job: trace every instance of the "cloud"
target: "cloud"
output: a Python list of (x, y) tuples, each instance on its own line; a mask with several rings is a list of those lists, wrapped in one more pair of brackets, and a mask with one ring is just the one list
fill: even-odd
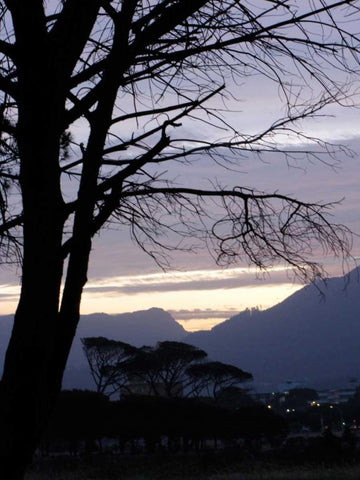
[(90, 294), (126, 294), (131, 295), (143, 293), (156, 292), (187, 291), (206, 290), (236, 289), (242, 287), (254, 287), (285, 284), (291, 283), (288, 276), (288, 270), (283, 268), (273, 269), (270, 275), (260, 278), (256, 274), (256, 270), (252, 269), (247, 270), (238, 268), (233, 269), (219, 270), (199, 270), (183, 272), (164, 273), (143, 275), (137, 275), (125, 277), (117, 277), (109, 278), (105, 280), (91, 283), (84, 290)]
[(9, 284), (3, 283), (1, 285), (0, 300), (3, 301), (11, 301), (17, 299), (18, 299), (20, 292), (20, 286), (16, 284)]
[(19, 294), (8, 294), (0, 293), (0, 301), (3, 302), (10, 302), (17, 301), (19, 296)]
[(222, 319), (229, 318), (239, 313), (236, 309), (232, 308), (228, 310), (218, 310), (209, 308), (203, 310), (199, 309), (187, 310), (183, 309), (179, 310), (167, 310), (176, 320), (187, 321), (191, 321), (194, 319)]

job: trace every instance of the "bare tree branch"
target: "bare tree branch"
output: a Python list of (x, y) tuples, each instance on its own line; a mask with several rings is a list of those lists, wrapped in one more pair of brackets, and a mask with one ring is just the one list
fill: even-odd
[[(142, 0), (70, 0), (54, 2), (6, 0), (0, 4), (0, 249), (3, 262), (21, 262), (21, 291), (0, 388), (0, 470), (0, 476), (12, 480), (22, 480), (60, 389), (66, 362), (79, 320), (82, 293), (86, 282), (94, 234), (109, 225), (127, 226), (131, 238), (163, 268), (170, 265), (172, 252), (206, 247), (221, 266), (244, 261), (266, 270), (281, 262), (291, 266), (306, 282), (324, 274), (321, 259), (323, 254), (338, 255), (344, 263), (351, 257), (351, 236), (348, 228), (332, 221), (333, 202), (311, 202), (280, 192), (264, 192), (238, 185), (239, 179), (223, 180), (222, 172), (240, 171), (244, 156), (278, 153), (288, 160), (298, 155), (295, 147), (281, 145), (281, 135), (307, 144), (300, 150), (303, 157), (333, 163), (335, 152), (349, 153), (349, 149), (331, 144), (302, 129), (302, 121), (320, 116), (327, 106), (356, 104), (360, 43), (358, 29), (359, 1), (283, 0), (260, 2), (229, 0)], [(254, 75), (275, 86), (279, 94), (279, 111), (255, 132), (240, 128), (238, 105), (243, 82), (251, 82)], [(195, 180), (196, 161), (199, 157), (211, 167), (220, 167), (205, 189)], [(177, 178), (179, 164), (186, 168), (186, 179)], [(31, 392), (24, 405), (22, 393)]]

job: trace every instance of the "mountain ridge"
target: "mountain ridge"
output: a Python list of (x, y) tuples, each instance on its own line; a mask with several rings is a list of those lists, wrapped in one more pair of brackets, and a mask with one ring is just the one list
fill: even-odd
[[(350, 377), (360, 377), (360, 347), (357, 340), (360, 336), (360, 269), (355, 269), (346, 276), (329, 278), (325, 284), (308, 285), (297, 291), (280, 303), (266, 310), (245, 310), (206, 331), (188, 332), (167, 312), (159, 308), (112, 315), (101, 313), (82, 315), (70, 355), (63, 384), (64, 388), (93, 388), (86, 360), (82, 351), (81, 338), (91, 336), (103, 336), (123, 341), (137, 346), (155, 345), (157, 341), (170, 340), (187, 342), (205, 350), (211, 359), (233, 364), (253, 374), (255, 386), (263, 390), (272, 389), (278, 384), (288, 380), (299, 381), (309, 385), (343, 383)], [(2, 369), (4, 352), (11, 332), (12, 315), (0, 316), (0, 369)], [(324, 291), (321, 297), (320, 288)]]
[[(360, 345), (356, 345), (360, 334), (360, 295), (359, 270), (356, 269), (347, 276), (330, 278), (326, 283), (326, 288), (322, 285), (307, 285), (280, 303), (264, 311), (243, 311), (218, 325), (208, 332), (194, 332), (186, 337), (186, 341), (206, 350), (213, 357), (222, 356), (221, 360), (240, 366), (254, 375), (255, 381), (258, 385), (272, 385), (288, 380), (300, 381), (306, 383), (329, 383), (341, 379), (344, 383), (346, 377), (360, 376)], [(320, 295), (318, 287), (324, 287), (323, 298)]]
[[(63, 388), (94, 388), (85, 356), (82, 350), (81, 337), (102, 336), (126, 342), (136, 346), (149, 345), (155, 345), (157, 341), (171, 340), (180, 341), (189, 333), (167, 312), (162, 309), (154, 307), (147, 310), (142, 310), (120, 314), (95, 313), (87, 315), (82, 315), (77, 330), (69, 356), (63, 382)], [(0, 370), (2, 372), (5, 352), (12, 328), (13, 315), (0, 316)]]

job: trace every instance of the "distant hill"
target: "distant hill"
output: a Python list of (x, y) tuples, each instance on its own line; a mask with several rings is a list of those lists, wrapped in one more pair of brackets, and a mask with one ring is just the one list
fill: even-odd
[(279, 304), (265, 311), (245, 311), (216, 326), (210, 331), (195, 332), (186, 336), (185, 341), (204, 349), (213, 358), (237, 365), (254, 375), (255, 384), (263, 388), (273, 388), (278, 383), (286, 381), (302, 381), (308, 384), (328, 386), (344, 383), (351, 377), (360, 378), (360, 294), (359, 271), (355, 270), (346, 277), (329, 279), (325, 287), (319, 284), (324, 293), (323, 297), (319, 295), (319, 290), (312, 284), (298, 291)]
[[(63, 384), (64, 388), (94, 388), (82, 349), (80, 338), (94, 336), (101, 336), (126, 342), (136, 346), (149, 345), (155, 345), (157, 341), (170, 340), (179, 341), (183, 339), (188, 332), (174, 320), (170, 314), (159, 308), (152, 308), (147, 310), (115, 315), (110, 315), (102, 313), (87, 315), (82, 315), (70, 354)], [(12, 321), (12, 316), (1, 316), (0, 321), (0, 367), (2, 371), (4, 353), (10, 336)]]
[[(322, 298), (314, 285), (306, 286), (279, 304), (265, 311), (245, 311), (216, 326), (212, 330), (189, 333), (180, 326), (170, 314), (161, 309), (153, 308), (149, 310), (116, 315), (108, 315), (102, 313), (82, 316), (70, 355), (64, 381), (64, 388), (93, 388), (92, 382), (82, 349), (80, 339), (87, 336), (102, 336), (123, 341), (137, 346), (146, 345), (154, 345), (158, 341), (167, 340), (184, 341), (204, 349), (211, 358), (236, 365), (253, 374), (254, 384), (258, 389), (269, 390), (286, 381), (301, 381), (311, 386), (330, 386), (343, 384), (351, 378), (360, 378), (360, 270), (355, 270), (345, 278), (332, 278), (327, 281), (326, 288), (320, 284), (324, 294)], [(3, 356), (10, 335), (12, 316), (0, 317), (0, 368), (2, 368)]]

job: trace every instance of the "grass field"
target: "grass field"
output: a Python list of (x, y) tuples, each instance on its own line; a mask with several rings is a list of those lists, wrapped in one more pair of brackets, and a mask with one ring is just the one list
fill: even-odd
[(320, 467), (299, 467), (291, 469), (280, 469), (256, 471), (249, 473), (218, 474), (208, 477), (208, 480), (360, 480), (360, 466), (351, 466), (347, 467), (334, 467), (330, 468)]
[(26, 476), (26, 480), (339, 480), (360, 480), (360, 465), (331, 466), (319, 465), (283, 466), (276, 465), (237, 463), (224, 461), (217, 464), (211, 457), (191, 458), (178, 457), (177, 459), (160, 459), (156, 460), (143, 458), (140, 462), (137, 458), (125, 463), (109, 459), (98, 462), (93, 459), (89, 461), (79, 461), (61, 460), (44, 462), (34, 467), (32, 471)]

